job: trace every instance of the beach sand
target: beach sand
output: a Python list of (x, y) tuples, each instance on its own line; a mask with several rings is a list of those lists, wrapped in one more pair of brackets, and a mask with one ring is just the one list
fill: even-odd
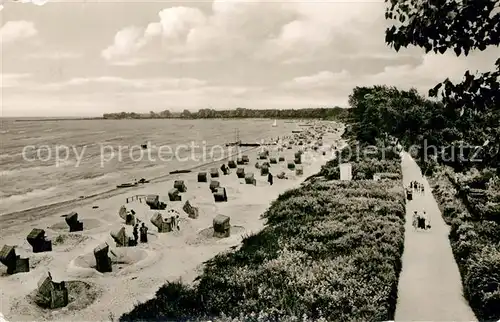
[[(31, 271), (7, 276), (5, 266), (0, 265), (0, 310), (9, 321), (30, 320), (112, 320), (129, 311), (137, 304), (152, 298), (157, 290), (169, 280), (179, 280), (189, 283), (201, 272), (203, 262), (219, 253), (239, 244), (244, 236), (260, 231), (266, 223), (260, 218), (272, 201), (286, 190), (297, 187), (305, 178), (318, 172), (323, 164), (334, 156), (328, 147), (340, 137), (338, 133), (323, 133), (323, 149), (328, 151), (324, 157), (321, 152), (307, 151), (303, 157), (303, 175), (297, 176), (295, 172), (287, 169), (287, 162), (292, 161), (300, 146), (278, 152), (276, 146), (269, 146), (270, 157), (284, 156), (286, 161), (271, 165), (270, 170), (274, 177), (274, 183), (271, 187), (267, 181), (267, 176), (260, 176), (260, 170), (255, 168), (255, 163), (270, 160), (257, 160), (258, 149), (247, 153), (251, 161), (244, 167), (246, 173), (253, 172), (257, 181), (256, 186), (247, 184), (236, 176), (236, 169), (232, 169), (229, 175), (223, 176), (219, 164), (209, 166), (201, 171), (214, 167), (219, 168), (221, 186), (227, 188), (228, 202), (216, 203), (209, 188), (210, 177), (207, 183), (197, 183), (197, 172), (177, 175), (169, 181), (147, 184), (140, 188), (126, 191), (122, 194), (99, 200), (87, 205), (79, 205), (71, 210), (79, 213), (79, 218), (84, 224), (84, 231), (70, 233), (62, 216), (68, 212), (54, 214), (19, 225), (12, 225), (0, 236), (0, 245), (17, 245), (16, 253), (30, 258)], [(149, 240), (147, 244), (140, 244), (136, 247), (117, 248), (109, 232), (125, 224), (118, 214), (119, 208), (123, 205), (135, 211), (137, 217), (149, 227)], [(70, 303), (67, 307), (55, 310), (41, 309), (31, 301), (39, 280), (48, 270), (52, 275), (55, 282), (66, 281), (69, 289)], [(176, 210), (180, 217), (180, 231), (159, 234), (150, 221), (153, 214), (159, 212), (166, 216), (170, 209)], [(53, 252), (33, 253), (25, 238), (32, 228), (43, 228), (53, 243)], [(113, 272), (103, 274), (94, 269), (95, 261), (92, 249), (106, 241), (116, 256), (111, 255), (113, 262)], [(218, 239), (211, 237), (213, 218), (218, 214), (230, 216), (231, 237)], [(126, 204), (127, 196), (157, 194), (168, 205), (166, 210), (151, 210), (143, 203), (136, 201)], [(184, 180), (188, 191), (182, 194), (182, 201), (168, 202), (168, 191), (173, 188), (173, 181), (179, 179)], [(199, 209), (199, 218), (192, 219), (181, 209), (186, 200)], [(289, 179), (279, 179), (275, 176), (283, 170)], [(126, 226), (128, 235), (132, 237), (132, 226)]]

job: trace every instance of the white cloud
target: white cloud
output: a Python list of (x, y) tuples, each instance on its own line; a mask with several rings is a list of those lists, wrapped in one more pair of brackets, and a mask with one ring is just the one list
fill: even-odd
[(284, 83), (282, 87), (293, 89), (297, 88), (302, 89), (323, 89), (334, 86), (337, 82), (346, 80), (350, 75), (345, 69), (340, 72), (336, 73), (329, 71), (321, 71), (316, 74), (308, 76), (303, 76), (297, 77), (290, 81)]
[[(143, 27), (128, 27), (121, 30), (116, 34), (113, 44), (101, 52), (106, 60), (128, 60), (147, 53), (149, 48), (155, 48), (154, 52), (160, 52), (164, 60), (187, 61), (194, 61), (212, 59), (221, 60), (235, 57), (290, 62), (323, 58), (350, 53), (352, 48), (358, 46), (358, 50), (366, 50), (371, 53), (390, 52), (383, 42), (383, 24), (376, 25), (380, 30), (379, 40), (373, 40), (373, 33), (369, 33), (383, 13), (383, 3), (379, 1), (375, 3), (363, 2), (358, 3), (333, 1), (317, 2), (277, 2), (234, 0), (214, 0), (210, 14), (206, 14), (198, 8), (178, 7), (167, 8), (159, 12), (159, 21), (152, 22)], [(379, 10), (381, 15), (374, 15), (373, 10)]]
[(326, 70), (310, 75), (297, 77), (281, 84), (281, 88), (288, 89), (310, 91), (310, 90), (342, 92), (347, 96), (355, 86), (389, 85), (407, 89), (413, 87), (423, 93), (427, 93), (428, 89), (447, 78), (453, 81), (457, 81), (461, 80), (466, 70), (473, 72), (487, 70), (487, 67), (492, 66), (495, 58), (495, 53), (491, 50), (484, 52), (476, 53), (467, 59), (459, 58), (450, 53), (443, 55), (439, 55), (431, 53), (422, 56), (422, 61), (418, 66), (406, 65), (386, 66), (383, 71), (373, 74), (356, 75), (348, 71), (344, 70), (336, 73)]
[(141, 39), (142, 35), (142, 29), (137, 27), (133, 26), (120, 30), (115, 36), (113, 45), (109, 47), (102, 52), (102, 56), (106, 59), (118, 58), (129, 55), (137, 51), (143, 47), (146, 43)]
[(3, 44), (10, 43), (18, 40), (22, 40), (36, 36), (38, 32), (33, 22), (20, 20), (21, 21), (9, 21), (4, 24), (0, 29), (0, 42)]
[[(13, 0), (12, 2), (27, 3), (31, 3), (36, 5), (41, 6), (47, 3), (50, 0)], [(4, 5), (2, 5), (8, 1), (6, 0), (0, 0), (0, 10), (1, 12), (4, 8)]]

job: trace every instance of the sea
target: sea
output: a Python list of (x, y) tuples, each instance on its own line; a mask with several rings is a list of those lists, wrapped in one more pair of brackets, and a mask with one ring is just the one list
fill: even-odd
[[(247, 119), (243, 120), (227, 119), (181, 120), (175, 119), (119, 120), (36, 120), (2, 118), (0, 122), (0, 216), (33, 208), (107, 192), (114, 189), (120, 184), (143, 178), (149, 180), (168, 175), (170, 171), (194, 168), (219, 160), (224, 157), (238, 152), (236, 147), (225, 147), (226, 142), (235, 142), (237, 137), (243, 142), (256, 143), (290, 134), (292, 130), (298, 129), (297, 123), (278, 121), (277, 126), (273, 126), (273, 120), (265, 119)], [(141, 145), (147, 145), (146, 150)]]

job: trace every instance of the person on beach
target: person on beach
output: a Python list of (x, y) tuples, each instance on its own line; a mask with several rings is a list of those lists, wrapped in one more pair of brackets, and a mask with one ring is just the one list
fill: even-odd
[(176, 227), (177, 227), (176, 221), (176, 217), (175, 216), (171, 216), (170, 219), (171, 230), (175, 229), (173, 228)]
[(268, 176), (268, 181), (270, 185), (273, 185), (273, 176), (269, 171)]
[(148, 229), (143, 222), (142, 225), (140, 228), (140, 242), (143, 243), (147, 243), (148, 241), (147, 233)]
[(133, 229), (133, 236), (136, 243), (137, 244), (139, 238), (138, 229), (138, 224), (136, 224)]
[(176, 221), (177, 230), (180, 231), (180, 224), (179, 215), (177, 215), (176, 218), (175, 223)]
[(130, 224), (131, 223), (133, 219), (133, 215), (132, 214), (128, 212), (126, 215), (126, 224)]

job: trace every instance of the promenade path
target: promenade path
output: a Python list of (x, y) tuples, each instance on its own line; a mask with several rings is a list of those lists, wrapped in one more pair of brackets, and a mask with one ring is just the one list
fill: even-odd
[[(420, 168), (408, 153), (403, 153), (402, 162), (403, 181), (406, 187), (411, 181), (416, 180), (424, 185), (425, 194), (414, 193), (412, 201), (407, 203), (404, 249), (402, 260), (402, 270), (400, 276), (398, 288), (398, 298), (395, 315), (395, 321), (478, 321), (463, 295), (460, 274), (448, 239), (449, 227), (444, 221), (435, 199), (430, 191), (429, 183), (423, 178)], [(431, 229), (424, 231), (414, 231), (412, 224), (412, 214), (416, 210), (420, 213), (425, 210), (430, 221)]]

